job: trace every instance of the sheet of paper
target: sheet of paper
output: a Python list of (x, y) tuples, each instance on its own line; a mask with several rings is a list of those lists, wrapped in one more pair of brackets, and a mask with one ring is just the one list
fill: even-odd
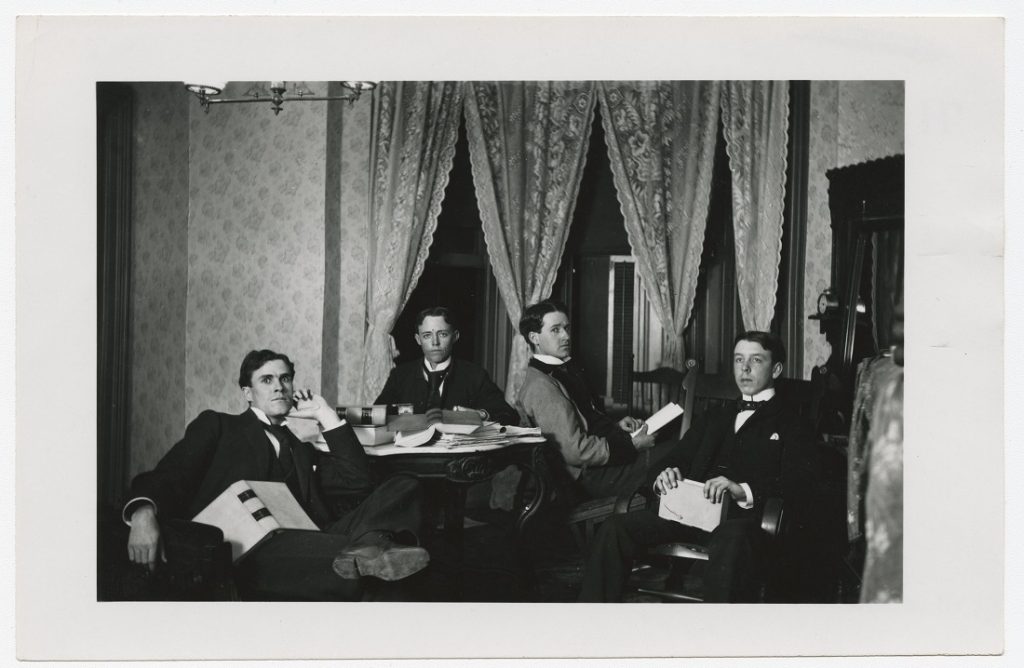
[[(644, 422), (648, 428), (648, 434), (653, 434), (677, 417), (683, 413), (683, 408), (674, 402), (670, 402), (663, 407)], [(635, 436), (640, 432), (640, 428), (630, 435)]]
[(705, 530), (710, 532), (720, 523), (723, 510), (722, 503), (715, 504), (704, 498), (703, 493), (703, 483), (686, 479), (675, 488), (671, 489), (660, 497), (659, 513), (660, 517)]

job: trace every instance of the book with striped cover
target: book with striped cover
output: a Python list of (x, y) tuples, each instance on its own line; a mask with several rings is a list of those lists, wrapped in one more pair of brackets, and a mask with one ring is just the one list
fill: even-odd
[(382, 426), (386, 425), (389, 417), (398, 415), (413, 414), (414, 408), (412, 403), (406, 404), (386, 404), (367, 406), (352, 406), (346, 407), (340, 406), (336, 408), (337, 415), (353, 426), (360, 425)]
[(231, 485), (198, 514), (194, 517), (193, 521), (215, 526), (221, 529), (232, 550), (232, 559), (236, 562), (250, 550), (275, 532), (286, 529), (320, 530), (302, 508), (283, 482), (239, 480)]

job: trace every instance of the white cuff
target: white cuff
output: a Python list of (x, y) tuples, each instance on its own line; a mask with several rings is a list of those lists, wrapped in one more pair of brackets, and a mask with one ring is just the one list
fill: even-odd
[(746, 498), (742, 501), (737, 501), (737, 505), (742, 508), (749, 509), (753, 507), (753, 495), (750, 486), (746, 483), (739, 483), (744, 492)]
[(130, 526), (131, 524), (131, 518), (129, 514), (129, 509), (132, 513), (144, 504), (150, 504), (156, 513), (157, 507), (154, 501), (147, 497), (135, 497), (127, 502), (124, 506), (122, 512), (122, 518), (124, 522)]

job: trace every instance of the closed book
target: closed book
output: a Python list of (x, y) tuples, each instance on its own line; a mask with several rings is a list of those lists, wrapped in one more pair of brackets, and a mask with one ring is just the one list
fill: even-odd
[(366, 425), (381, 426), (386, 425), (389, 416), (412, 414), (414, 409), (413, 404), (385, 404), (366, 406), (337, 407), (336, 411), (339, 417), (346, 420), (351, 425)]
[(193, 521), (216, 526), (223, 531), (225, 539), (231, 546), (233, 560), (237, 561), (250, 550), (275, 532), (285, 529), (319, 530), (293, 496), (285, 483), (279, 482), (240, 480), (231, 485), (193, 518)]
[(685, 525), (693, 526), (708, 532), (713, 531), (720, 523), (728, 502), (724, 501), (716, 504), (705, 498), (703, 493), (704, 483), (684, 478), (677, 487), (670, 489), (660, 497), (659, 516)]

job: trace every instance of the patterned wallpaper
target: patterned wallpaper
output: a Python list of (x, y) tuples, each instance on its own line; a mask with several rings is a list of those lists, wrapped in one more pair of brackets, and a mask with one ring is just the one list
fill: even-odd
[[(188, 255), (188, 289), (185, 376), (186, 415), (190, 419), (206, 408), (239, 413), (246, 405), (235, 382), (243, 355), (252, 348), (271, 348), (288, 354), (297, 365), (296, 384), (320, 391), (324, 273), (325, 150), (326, 103), (287, 103), (277, 118), (266, 104), (224, 105), (204, 113), (197, 104), (190, 104)], [(318, 95), (326, 92), (323, 87), (311, 86)]]
[[(808, 182), (808, 221), (804, 283), (804, 313), (808, 315), (816, 312), (818, 295), (829, 286), (831, 278), (831, 234), (826, 171), (836, 166), (838, 127), (838, 83), (833, 81), (811, 82), (811, 103)], [(803, 378), (810, 378), (813, 367), (822, 365), (829, 358), (831, 347), (819, 330), (816, 321), (806, 320), (804, 332)]]
[(185, 340), (188, 192), (188, 94), (179, 83), (133, 84), (135, 96), (135, 134), (133, 216), (132, 380), (130, 421), (130, 475), (151, 468), (169, 447), (181, 437), (186, 418), (185, 399)]
[(838, 159), (837, 166), (845, 166), (892, 155), (904, 153), (904, 83), (900, 81), (856, 81), (838, 83), (839, 97)]
[(346, 104), (341, 114), (342, 126), (340, 165), (340, 259), (337, 267), (328, 267), (327, 271), (337, 271), (340, 279), (340, 294), (328, 295), (325, 309), (337, 306), (338, 312), (337, 348), (338, 352), (336, 386), (337, 405), (359, 404), (373, 401), (374, 397), (362, 397), (360, 393), (363, 358), (363, 339), (366, 327), (365, 319), (369, 242), (369, 191), (371, 127), (370, 120), (372, 105), (371, 96), (365, 96), (350, 106)]
[[(808, 222), (804, 302), (806, 314), (816, 313), (817, 295), (830, 284), (831, 250), (831, 233), (826, 172), (834, 167), (845, 166), (904, 152), (904, 85), (902, 81), (825, 81), (811, 83), (811, 114), (808, 195)], [(804, 336), (804, 377), (810, 377), (812, 367), (823, 364), (831, 354), (831, 348), (812, 321), (808, 321)]]

